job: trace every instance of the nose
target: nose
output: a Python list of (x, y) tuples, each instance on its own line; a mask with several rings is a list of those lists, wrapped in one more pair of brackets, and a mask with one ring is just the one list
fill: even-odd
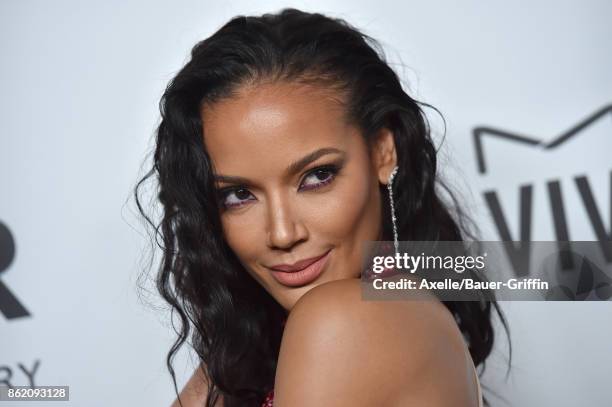
[(307, 239), (307, 229), (300, 219), (295, 207), (291, 202), (289, 198), (278, 195), (270, 198), (267, 210), (267, 244), (270, 248), (283, 249), (288, 249), (292, 247), (296, 244)]

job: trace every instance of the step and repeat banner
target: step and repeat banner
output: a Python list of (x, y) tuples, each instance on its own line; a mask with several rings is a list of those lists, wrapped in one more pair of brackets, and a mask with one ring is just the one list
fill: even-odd
[[(174, 398), (174, 389), (165, 365), (165, 356), (174, 338), (168, 310), (151, 283), (149, 235), (136, 211), (131, 191), (148, 166), (153, 134), (159, 120), (158, 101), (167, 83), (186, 61), (191, 47), (235, 15), (274, 12), (289, 6), (344, 18), (381, 42), (389, 60), (411, 95), (438, 108), (446, 120), (426, 109), (439, 147), (441, 171), (488, 241), (579, 241), (610, 242), (612, 236), (612, 56), (610, 50), (612, 3), (607, 1), (464, 2), (444, 1), (384, 1), (375, 3), (345, 1), (260, 1), (102, 2), (7, 0), (0, 2), (0, 368), (0, 386), (67, 386), (70, 401), (56, 401), (56, 405), (93, 406), (168, 406)], [(596, 301), (520, 301), (502, 301), (512, 335), (512, 368), (507, 376), (508, 344), (500, 327), (494, 350), (482, 378), (485, 395), (497, 406), (609, 406), (608, 382), (612, 372), (612, 305), (604, 289)], [(194, 356), (184, 349), (174, 361), (180, 388), (194, 370)]]

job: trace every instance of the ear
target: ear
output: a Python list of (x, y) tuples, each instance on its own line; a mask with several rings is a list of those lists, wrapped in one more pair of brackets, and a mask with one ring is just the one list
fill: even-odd
[(397, 164), (397, 157), (393, 132), (386, 128), (382, 128), (378, 133), (373, 143), (372, 150), (372, 158), (374, 169), (380, 183), (386, 185), (393, 169)]

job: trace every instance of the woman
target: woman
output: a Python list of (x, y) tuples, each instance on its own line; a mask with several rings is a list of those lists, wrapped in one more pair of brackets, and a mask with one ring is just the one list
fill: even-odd
[[(288, 8), (277, 14), (234, 18), (209, 38), (194, 46), (190, 60), (168, 85), (160, 105), (162, 120), (158, 129), (153, 168), (138, 185), (154, 175), (159, 183), (158, 197), (163, 206), (163, 217), (158, 227), (144, 214), (163, 240), (163, 257), (157, 282), (161, 294), (181, 319), (179, 337), (166, 358), (176, 387), (172, 358), (189, 336), (201, 363), (174, 406), (259, 406), (264, 405), (285, 406), (477, 406), (481, 403), (480, 387), (474, 367), (483, 363), (493, 347), (492, 304), (506, 325), (496, 301), (468, 302), (413, 301), (362, 301), (359, 282), (363, 241), (394, 240), (390, 203), (398, 216), (395, 226), (399, 240), (464, 240), (461, 211), (456, 221), (437, 193), (436, 152), (420, 105), (403, 91), (398, 78), (375, 49), (376, 42), (341, 20)], [(386, 194), (390, 183), (392, 199)]]

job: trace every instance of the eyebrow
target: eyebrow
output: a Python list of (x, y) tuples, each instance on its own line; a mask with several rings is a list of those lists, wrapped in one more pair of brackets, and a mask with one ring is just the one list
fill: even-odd
[[(285, 176), (289, 176), (298, 172), (312, 162), (325, 155), (330, 154), (339, 154), (346, 155), (342, 150), (330, 147), (317, 149), (289, 165), (285, 171)], [(235, 176), (219, 175), (215, 175), (215, 180), (218, 182), (222, 182), (240, 184), (251, 184), (251, 182), (246, 178)]]

